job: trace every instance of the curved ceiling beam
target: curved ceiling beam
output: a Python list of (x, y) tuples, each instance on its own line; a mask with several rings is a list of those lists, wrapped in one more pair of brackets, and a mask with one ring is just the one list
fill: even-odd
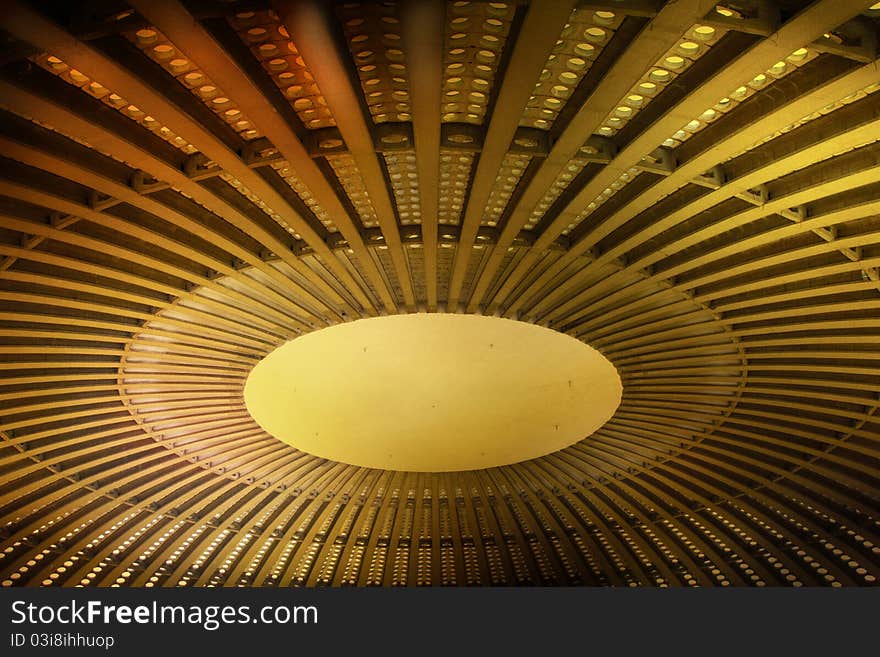
[[(493, 187), (505, 155), (508, 151), (526, 105), (534, 91), (534, 80), (538, 78), (546, 61), (577, 3), (572, 0), (537, 0), (529, 4), (520, 31), (526, 38), (517, 39), (504, 74), (477, 163), (466, 205), (449, 286), (448, 303), (450, 310), (457, 308), (466, 270), (472, 254), (472, 249)], [(505, 253), (506, 247), (498, 251)]]
[[(241, 211), (203, 187), (179, 169), (135, 143), (130, 142), (100, 124), (100, 117), (81, 116), (61, 104), (19, 88), (4, 80), (0, 80), (0, 92), (7, 101), (26, 111), (28, 115), (48, 125), (59, 126), (125, 162), (137, 163), (139, 167), (158, 180), (165, 181), (186, 193), (216, 215), (255, 239), (277, 255), (313, 285), (314, 289), (303, 288), (303, 292), (323, 306), (327, 306), (328, 296), (344, 308), (345, 301), (336, 292), (295, 257), (288, 246)], [(257, 254), (250, 254), (245, 261), (256, 264)], [(328, 308), (338, 317), (342, 311), (332, 305)]]
[[(246, 165), (240, 156), (196, 120), (174, 105), (161, 93), (141, 80), (117, 62), (74, 37), (26, 5), (15, 0), (8, 13), (4, 24), (7, 30), (18, 38), (55, 54), (70, 65), (95, 79), (147, 112), (197, 148), (212, 161), (239, 180), (271, 207), (283, 209), (291, 223), (326, 265), (350, 290), (366, 309), (372, 305), (348, 272), (343, 268), (330, 249), (313, 229), (285, 200), (273, 187)], [(285, 244), (265, 245), (297, 269), (301, 266)]]
[[(108, 197), (118, 199), (153, 215), (169, 221), (198, 237), (208, 235), (208, 229), (185, 214), (160, 203), (149, 196), (136, 191), (130, 186), (108, 178), (95, 171), (88, 170), (45, 150), (40, 150), (0, 136), (0, 146), (7, 157), (66, 179), (75, 181)], [(290, 287), (290, 280), (265, 261), (227, 237), (215, 232), (210, 232), (210, 239), (212, 243), (239, 260), (253, 266), (282, 289)], [(310, 328), (323, 321), (317, 310), (309, 308), (309, 304), (291, 299), (269, 286), (258, 286), (261, 295), (306, 316)], [(235, 268), (215, 262), (210, 265), (220, 273), (235, 276)], [(172, 249), (179, 252), (180, 246)]]
[(131, 5), (154, 26), (164, 34), (217, 85), (234, 100), (244, 113), (272, 143), (290, 164), (334, 222), (363, 266), (374, 289), (378, 291), (387, 312), (394, 312), (396, 304), (370, 256), (359, 231), (325, 177), (291, 127), (227, 51), (222, 48), (205, 28), (180, 3), (173, 1), (156, 3), (148, 0), (132, 0)]
[[(876, 81), (876, 62), (852, 71), (837, 79), (811, 89), (794, 101), (779, 108), (755, 122), (736, 131), (724, 140), (714, 142), (710, 148), (683, 163), (670, 174), (644, 191), (618, 211), (606, 218), (602, 225), (604, 234), (620, 226), (716, 165), (720, 165), (743, 150), (744, 145), (756, 144), (761, 139), (789, 126), (795, 117), (805, 117), (857, 92)], [(757, 186), (754, 171), (747, 176), (721, 185), (719, 189), (672, 213), (650, 227), (651, 234), (656, 234), (723, 200)], [(586, 253), (597, 241), (599, 234), (593, 231), (573, 245), (550, 269), (535, 280), (531, 287), (536, 290), (545, 284), (575, 258)], [(634, 246), (631, 238), (600, 254), (595, 260), (596, 265), (606, 263), (625, 253), (628, 247)], [(535, 307), (536, 313), (564, 297), (569, 286), (565, 285), (543, 298)], [(806, 161), (819, 161), (808, 154), (800, 153), (789, 160), (788, 168), (782, 167), (782, 173), (788, 173)], [(509, 312), (516, 312), (531, 295), (527, 292), (509, 307)], [(650, 260), (639, 259), (641, 267), (651, 265)], [(767, 177), (780, 177), (777, 172), (767, 172)], [(781, 208), (795, 207), (800, 201)], [(647, 233), (639, 232), (640, 239)], [(655, 260), (661, 256), (654, 254)], [(818, 192), (812, 196), (819, 197)]]
[[(636, 165), (672, 134), (700, 114), (711, 100), (724, 97), (737, 87), (782, 59), (798, 48), (810, 43), (854, 16), (867, 7), (865, 0), (818, 0), (790, 20), (771, 35), (737, 56), (726, 66), (700, 86), (690, 90), (686, 97), (629, 143), (571, 199), (564, 210), (538, 238), (530, 251), (519, 263), (496, 295), (490, 307), (491, 313), (534, 266), (540, 253), (547, 249), (570, 221), (572, 216), (576, 216), (607, 187), (630, 168)], [(697, 21), (699, 17), (693, 16), (683, 23), (680, 16), (663, 32), (670, 38), (666, 47), (671, 47), (681, 34), (681, 27)], [(526, 216), (524, 211), (515, 222), (511, 216), (509, 240), (524, 225)], [(594, 241), (609, 233), (611, 229), (601, 225), (591, 234)], [(485, 287), (476, 289), (469, 307), (474, 308), (481, 300), (476, 292), (485, 291)], [(665, 7), (651, 24), (651, 33), (666, 10)], [(503, 250), (509, 241), (500, 239), (494, 250)], [(609, 101), (608, 110), (621, 98), (622, 94)], [(679, 8), (681, 2), (667, 6), (671, 9)], [(630, 88), (638, 78), (628, 79)], [(639, 66), (634, 69), (641, 75), (643, 68)], [(617, 66), (621, 68), (624, 62), (622, 58)]]
[(442, 25), (445, 21), (444, 4), (429, 0), (407, 0), (403, 6), (402, 29), (411, 84), (410, 91), (414, 137), (422, 219), (422, 242), (424, 259), (427, 309), (432, 312), (437, 310), (437, 250), (440, 162), (443, 43), (443, 32), (439, 29), (424, 30), (426, 25)]
[[(526, 224), (532, 211), (565, 167), (592, 134), (597, 131), (605, 117), (614, 109), (644, 74), (644, 63), (656, 61), (680, 40), (684, 29), (700, 20), (715, 4), (701, 0), (688, 0), (684, 2), (666, 3), (660, 11), (627, 47), (623, 54), (584, 101), (553, 145), (549, 153), (517, 202), (490, 255), (488, 263), (474, 286), (468, 307), (471, 311), (485, 302), (484, 297), (495, 273), (514, 239)], [(517, 273), (534, 264), (530, 258), (526, 264), (525, 258), (513, 273)], [(494, 298), (502, 298), (511, 286), (505, 286)]]
[(384, 174), (379, 163), (374, 140), (360, 101), (361, 94), (348, 69), (347, 48), (336, 39), (330, 14), (332, 10), (323, 1), (299, 0), (293, 2), (278, 0), (274, 5), (278, 14), (300, 52), (323, 95), (359, 171), (376, 214), (402, 290), (406, 309), (411, 312), (416, 309), (411, 276), (403, 249), (398, 222)]

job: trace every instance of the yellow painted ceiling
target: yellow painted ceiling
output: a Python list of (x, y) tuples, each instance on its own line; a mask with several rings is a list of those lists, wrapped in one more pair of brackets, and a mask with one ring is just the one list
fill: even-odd
[[(107, 0), (69, 3), (6, 0), (0, 16), (0, 580), (2, 586), (338, 586), (359, 585), (874, 586), (880, 577), (880, 13), (875, 0), (575, 0), (338, 2), (327, 0)], [(430, 350), (389, 334), (309, 350), (310, 376), (289, 365), (268, 386), (296, 385), (297, 394), (259, 395), (292, 411), (304, 381), (316, 386), (296, 417), (336, 422), (337, 443), (365, 449), (363, 454), (321, 452), (323, 427), (298, 431), (289, 445), (255, 422), (243, 393), (249, 376), (287, 350), (367, 327), (422, 321), (514, 326), (530, 337), (509, 342), (508, 357), (478, 383), (485, 345), (437, 328)], [(517, 403), (515, 394), (555, 391), (561, 379), (534, 376), (571, 370), (576, 394), (587, 392), (575, 363), (589, 353), (581, 342), (599, 349), (620, 377), (620, 404), (595, 431), (559, 410), (587, 411), (588, 404), (564, 404), (570, 389)], [(426, 465), (358, 439), (369, 419), (378, 438), (442, 450)], [(454, 420), (478, 437), (441, 427), (455, 416), (429, 408), (435, 400), (469, 414)], [(442, 392), (424, 388), (432, 371), (455, 378)], [(553, 365), (545, 339), (573, 352)], [(510, 426), (533, 429), (511, 453)], [(557, 421), (572, 430), (551, 445)], [(317, 430), (321, 447), (302, 442)]]
[(413, 314), (364, 319), (306, 334), (274, 350), (252, 369), (243, 393), (249, 412), (266, 432), (305, 452), (340, 462), (375, 468), (420, 472), (470, 470), (515, 463), (554, 452), (587, 437), (609, 419), (620, 403), (621, 385), (616, 370), (601, 354), (579, 341), (550, 329), (502, 318), (448, 314)]

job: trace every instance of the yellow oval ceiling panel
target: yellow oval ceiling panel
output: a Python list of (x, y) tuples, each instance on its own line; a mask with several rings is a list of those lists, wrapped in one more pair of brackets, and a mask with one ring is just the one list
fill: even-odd
[(310, 454), (354, 465), (406, 471), (458, 471), (505, 465), (545, 455), (584, 439), (609, 420), (621, 401), (622, 385), (614, 366), (592, 347), (564, 334), (532, 324), (494, 317), (447, 314), (410, 314), (365, 319), (326, 328), (294, 339), (267, 355), (249, 374), (244, 393), (248, 411), (268, 433)]

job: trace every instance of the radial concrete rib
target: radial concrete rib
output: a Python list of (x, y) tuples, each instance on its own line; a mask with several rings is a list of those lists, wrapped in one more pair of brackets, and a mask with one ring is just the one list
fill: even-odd
[[(780, 109), (694, 158), (602, 222), (618, 227), (713, 166), (742, 150), (743, 143), (756, 143), (762, 138), (790, 124), (793, 117), (807, 116), (871, 84), (876, 78), (876, 65), (870, 64), (857, 70)], [(638, 237), (625, 240), (597, 256), (594, 262), (596, 266), (608, 263), (636, 246), (636, 238), (641, 243), (713, 206), (770, 180), (777, 179), (800, 168), (805, 161), (819, 161), (846, 146), (835, 135), (827, 143), (819, 142), (728, 183), (673, 212), (638, 233)], [(511, 313), (521, 307), (537, 290), (577, 257), (587, 252), (597, 241), (591, 233), (575, 244), (510, 307)], [(572, 290), (571, 284), (566, 284), (554, 290), (533, 307), (539, 315), (549, 308), (553, 308), (553, 315), (568, 309), (574, 299), (556, 307)], [(858, 145), (871, 136), (877, 128), (874, 122), (853, 129), (843, 137), (850, 145)], [(631, 263), (626, 267), (643, 268), (670, 254), (657, 252)], [(817, 188), (813, 188), (804, 195), (803, 203), (819, 197)], [(770, 206), (764, 205), (760, 211), (745, 211), (747, 216), (768, 214)], [(823, 187), (822, 195), (835, 193)], [(797, 204), (792, 200), (781, 211)], [(738, 221), (727, 226), (731, 228), (742, 223)], [(835, 191), (843, 191), (842, 185)]]
[(455, 259), (449, 285), (448, 304), (451, 311), (457, 306), (472, 250), (485, 209), (504, 157), (507, 152), (526, 106), (534, 90), (534, 80), (538, 78), (577, 2), (572, 0), (537, 0), (530, 3), (520, 31), (525, 37), (516, 41), (497, 96), (467, 200)]
[(333, 189), (292, 129), (270, 102), (227, 51), (220, 47), (204, 27), (180, 4), (172, 0), (157, 3), (146, 0), (133, 0), (130, 4), (166, 36), (240, 106), (243, 111), (272, 143), (290, 164), (302, 182), (308, 187), (343, 235), (364, 269), (373, 287), (380, 296), (387, 310), (392, 313), (396, 305), (372, 259), (357, 227), (346, 211)]
[(323, 95), (359, 171), (376, 214), (397, 275), (407, 309), (411, 311), (416, 309), (412, 283), (389, 190), (378, 159), (373, 138), (362, 107), (360, 91), (355, 88), (346, 64), (347, 51), (334, 36), (330, 13), (332, 9), (325, 2), (277, 0), (274, 5), (278, 14), (300, 52)]
[[(66, 107), (23, 90), (5, 81), (0, 79), (0, 94), (11, 104), (31, 117), (49, 125), (65, 126), (65, 130), (85, 139), (88, 143), (98, 145), (105, 151), (125, 162), (136, 163), (145, 171), (158, 180), (165, 181), (189, 195), (196, 201), (227, 222), (251, 236), (280, 257), (296, 271), (308, 279), (323, 295), (333, 291), (332, 299), (341, 303), (346, 302), (312, 272), (289, 250), (288, 246), (231, 205), (202, 186), (183, 172), (136, 144), (131, 143), (93, 122), (94, 118), (81, 116)], [(305, 293), (338, 316), (344, 307), (329, 306), (326, 298), (317, 292), (303, 289)], [(255, 260), (253, 255), (247, 261)]]
[[(365, 308), (372, 307), (368, 299), (321, 238), (287, 203), (277, 191), (255, 172), (234, 152), (204, 126), (167, 100), (160, 92), (143, 82), (117, 62), (77, 39), (26, 5), (16, 0), (7, 7), (5, 29), (16, 37), (56, 55), (72, 66), (95, 79), (154, 117), (197, 148), (211, 160), (243, 183), (271, 207), (283, 208), (290, 218), (290, 222), (325, 264), (351, 291)], [(296, 259), (287, 247), (277, 243), (275, 249), (270, 248), (291, 265), (301, 270), (301, 264), (292, 265)], [(338, 298), (337, 294), (328, 287), (333, 296)]]
[[(485, 301), (484, 297), (508, 248), (526, 223), (532, 211), (565, 167), (592, 134), (598, 129), (605, 118), (643, 75), (645, 62), (655, 62), (677, 42), (686, 28), (699, 20), (715, 3), (702, 0), (687, 0), (667, 4), (642, 30), (616, 63), (613, 68), (584, 100), (581, 106), (552, 147), (548, 156), (530, 181), (512, 212), (493, 249), (488, 262), (474, 287), (469, 308), (474, 309)], [(530, 260), (523, 270), (535, 264)], [(508, 290), (505, 285), (501, 291), (506, 294)], [(504, 298), (499, 292), (495, 298)]]
[(425, 29), (425, 26), (439, 26), (444, 24), (445, 17), (444, 4), (430, 0), (409, 0), (403, 5), (402, 28), (409, 73), (411, 106), (412, 110), (417, 169), (419, 184), (422, 237), (427, 305), (430, 312), (437, 309), (437, 253), (442, 84), (443, 42), (443, 31), (439, 29)]
[[(734, 89), (797, 49), (810, 43), (827, 31), (841, 24), (865, 8), (865, 2), (819, 0), (790, 20), (776, 32), (738, 56), (705, 83), (694, 89), (679, 103), (631, 142), (578, 193), (548, 228), (539, 236), (530, 253), (522, 259), (496, 295), (491, 307), (497, 308), (534, 265), (538, 257), (559, 235), (572, 218), (621, 175), (660, 145), (665, 139), (702, 112), (707, 104), (725, 96)], [(674, 3), (664, 8), (644, 30), (645, 34), (654, 33), (659, 24), (667, 27), (660, 32), (667, 36), (666, 48), (673, 46), (686, 27), (699, 20), (701, 10), (707, 10), (703, 3), (692, 3), (689, 14), (667, 22), (668, 12), (681, 8), (682, 3)], [(504, 239), (512, 239), (514, 229), (518, 231), (532, 207), (529, 203), (517, 220), (508, 222), (512, 234)], [(607, 79), (615, 79), (618, 71), (625, 70), (624, 65), (635, 65), (624, 56)], [(637, 68), (626, 89), (633, 85), (643, 70)], [(608, 111), (623, 94), (608, 100)], [(495, 250), (505, 249), (507, 241), (501, 241)], [(600, 227), (596, 240), (607, 233)]]
[[(81, 167), (48, 151), (41, 151), (0, 135), (0, 149), (9, 158), (79, 183), (109, 197), (117, 199), (170, 222), (196, 236), (202, 237), (206, 235), (206, 228), (182, 212), (178, 212), (137, 191), (131, 187), (105, 177), (99, 173)], [(210, 241), (216, 246), (223, 249), (235, 258), (254, 267), (285, 290), (292, 287), (291, 280), (261, 258), (217, 232), (210, 232)], [(311, 309), (298, 300), (292, 301), (269, 287), (257, 285), (265, 296), (308, 315), (311, 320), (323, 320), (317, 310)], [(235, 269), (231, 267), (220, 270), (215, 262), (212, 267), (220, 273), (236, 276)], [(301, 294), (306, 291), (294, 286)]]
[[(759, 234), (731, 245), (696, 256), (687, 261), (654, 274), (641, 282), (655, 285), (664, 280), (672, 280), (680, 274), (745, 250), (757, 248), (810, 231), (833, 229), (836, 224), (874, 215), (880, 207), (879, 203), (870, 203), (827, 215), (823, 215), (787, 225), (765, 234)], [(869, 184), (878, 178), (880, 168), (874, 167), (852, 173), (834, 181), (816, 185), (805, 190), (770, 202), (763, 206), (749, 209), (724, 219), (725, 228), (732, 229), (788, 209), (792, 204), (805, 203)], [(550, 311), (542, 314), (558, 325), (564, 322), (567, 326), (588, 313), (583, 307), (593, 297), (589, 311), (593, 312), (613, 303), (620, 292), (609, 294), (607, 290), (615, 288), (617, 274), (611, 274), (596, 285), (583, 290), (571, 290), (570, 286), (565, 286), (571, 295)], [(842, 250), (867, 246), (876, 235), (870, 233), (849, 239), (839, 239), (820, 243), (802, 250), (775, 256), (761, 266), (767, 266), (836, 250)], [(706, 233), (718, 234), (718, 228), (714, 226), (692, 235), (664, 253), (655, 253), (628, 264), (630, 272), (649, 267), (652, 263), (708, 238)], [(692, 280), (685, 285), (673, 285), (672, 289), (688, 290), (695, 286)], [(878, 129), (875, 121), (862, 134)], [(866, 267), (873, 266), (870, 259), (861, 262)], [(759, 263), (752, 263), (755, 268)]]
[[(59, 213), (64, 216), (81, 217), (93, 223), (157, 246), (196, 262), (209, 269), (231, 276), (235, 275), (234, 268), (198, 252), (194, 249), (187, 249), (178, 241), (170, 239), (152, 231), (141, 228), (135, 222), (126, 222), (112, 215), (105, 214), (51, 193), (7, 181), (0, 178), (0, 194), (31, 204), (37, 205)], [(266, 316), (272, 317), (279, 327), (289, 322), (299, 329), (312, 330), (301, 318), (293, 317), (274, 308), (269, 304), (218, 284), (209, 277), (179, 269), (175, 274), (185, 278), (191, 283), (201, 285), (233, 299), (239, 303), (248, 303), (258, 305)], [(33, 226), (34, 235), (43, 234), (37, 231), (49, 231), (59, 240), (71, 239), (77, 236), (72, 230), (66, 231), (48, 227)], [(14, 220), (6, 216), (5, 223), (12, 225)], [(25, 223), (21, 228), (26, 231), (29, 224)]]

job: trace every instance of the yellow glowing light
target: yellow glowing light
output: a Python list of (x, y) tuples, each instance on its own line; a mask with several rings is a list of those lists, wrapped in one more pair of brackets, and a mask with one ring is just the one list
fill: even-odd
[(305, 452), (344, 463), (393, 470), (420, 471), (468, 470), (514, 463), (552, 453), (588, 437), (611, 417), (621, 400), (622, 388), (615, 367), (595, 350), (570, 336), (535, 325), (501, 318), (450, 314), (413, 314), (364, 319), (319, 330), (286, 343), (258, 363), (248, 377), (244, 391), (246, 406), (259, 425), (273, 436)]

